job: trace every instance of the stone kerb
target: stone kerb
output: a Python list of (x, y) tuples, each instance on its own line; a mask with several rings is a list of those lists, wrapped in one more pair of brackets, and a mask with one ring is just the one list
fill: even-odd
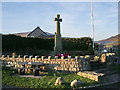
[(101, 82), (104, 78), (104, 74), (100, 73), (90, 72), (78, 72), (77, 75), (88, 78), (92, 80), (95, 80), (97, 82)]

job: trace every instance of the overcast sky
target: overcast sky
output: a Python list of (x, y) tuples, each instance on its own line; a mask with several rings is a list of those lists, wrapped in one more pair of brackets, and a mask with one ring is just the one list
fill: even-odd
[[(92, 37), (91, 20), (91, 15), (90, 2), (3, 2), (2, 5), (2, 33), (6, 34), (10, 33), (14, 33), (25, 32), (31, 31), (38, 26), (43, 30), (43, 31), (52, 33), (54, 34), (56, 30), (56, 23), (54, 20), (55, 16), (58, 14), (60, 14), (63, 21), (62, 23), (61, 21), (61, 33), (63, 37), (74, 37), (78, 38), (79, 37), (83, 37), (87, 36)], [(93, 5), (94, 20), (95, 28), (95, 40), (99, 40), (107, 38), (114, 35), (118, 34), (118, 3), (116, 2), (94, 2)]]

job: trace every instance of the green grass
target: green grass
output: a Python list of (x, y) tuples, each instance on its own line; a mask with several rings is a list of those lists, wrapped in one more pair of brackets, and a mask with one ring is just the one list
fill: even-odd
[[(3, 76), (2, 74), (2, 81), (3, 85), (8, 85), (20, 87), (29, 88), (71, 88), (70, 85), (71, 82), (76, 79), (79, 80), (83, 81), (85, 83), (81, 86), (87, 86), (96, 84), (98, 83), (94, 81), (83, 77), (79, 76), (75, 74), (70, 74), (56, 73), (55, 77), (54, 75), (55, 74), (50, 72), (45, 76), (44, 76), (41, 78), (33, 78), (21, 77), (17, 77), (9, 75), (13, 72), (10, 70), (5, 70), (5, 68), (2, 72)], [(66, 83), (62, 85), (56, 86), (54, 84), (56, 80), (58, 77), (63, 77)]]

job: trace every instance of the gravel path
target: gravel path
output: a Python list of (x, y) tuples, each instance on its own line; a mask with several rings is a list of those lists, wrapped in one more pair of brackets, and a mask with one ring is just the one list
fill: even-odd
[(110, 85), (102, 86), (102, 88), (119, 88), (120, 90), (120, 82), (118, 83), (112, 84)]
[(38, 76), (30, 75), (13, 75), (11, 76), (23, 77), (36, 78), (43, 78), (41, 77), (45, 75), (42, 75)]

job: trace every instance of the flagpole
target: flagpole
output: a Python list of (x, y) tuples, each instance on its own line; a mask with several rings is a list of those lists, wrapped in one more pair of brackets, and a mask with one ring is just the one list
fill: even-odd
[(92, 35), (93, 47), (93, 52), (95, 48), (94, 43), (94, 21), (93, 8), (93, 0), (91, 0), (91, 23)]

